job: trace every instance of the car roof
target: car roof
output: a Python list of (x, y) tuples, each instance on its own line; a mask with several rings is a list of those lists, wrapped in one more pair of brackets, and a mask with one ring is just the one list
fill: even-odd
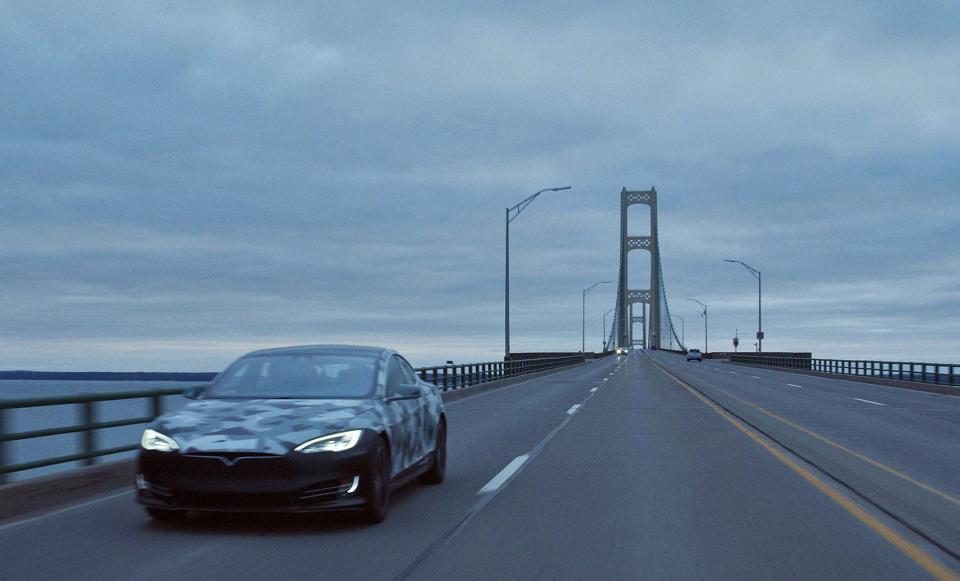
[(385, 352), (393, 353), (394, 351), (386, 348), (373, 346), (341, 345), (332, 344), (330, 345), (306, 345), (271, 348), (254, 351), (243, 356), (251, 356), (276, 355), (282, 354), (286, 355), (293, 354), (319, 354), (328, 353), (365, 355), (373, 357), (377, 357)]

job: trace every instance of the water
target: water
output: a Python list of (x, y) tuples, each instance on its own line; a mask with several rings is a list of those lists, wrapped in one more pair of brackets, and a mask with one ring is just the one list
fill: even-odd
[[(4, 400), (75, 395), (91, 393), (114, 393), (127, 391), (172, 388), (184, 389), (197, 382), (143, 381), (70, 381), (48, 380), (0, 380), (0, 399)], [(82, 405), (69, 404), (9, 410), (4, 411), (7, 432), (20, 432), (82, 424)], [(74, 454), (81, 452), (83, 433), (75, 433), (3, 443), (8, 465)], [(152, 415), (151, 398), (101, 402), (96, 403), (96, 421), (110, 421)], [(139, 440), (143, 428), (142, 424), (96, 431), (96, 447), (100, 449), (135, 444)], [(80, 461), (61, 464), (6, 475), (9, 482), (72, 469), (83, 465)], [(181, 396), (164, 396), (163, 411), (177, 410), (189, 401)], [(134, 457), (135, 452), (127, 452), (95, 459), (98, 463)]]

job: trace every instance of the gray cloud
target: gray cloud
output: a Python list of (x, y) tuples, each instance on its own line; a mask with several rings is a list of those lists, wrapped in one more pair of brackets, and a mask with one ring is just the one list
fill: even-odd
[[(952, 4), (881, 3), (868, 9), (855, 5), (764, 3), (732, 10), (727, 3), (680, 3), (648, 8), (628, 3), (406, 4), (402, 7), (304, 3), (100, 4), (0, 2), (0, 328), (0, 368), (216, 369), (247, 348), (305, 342), (385, 343), (411, 353), (416, 363), (499, 357), (502, 341), (503, 209), (542, 187), (572, 183), (574, 191), (541, 196), (513, 228), (513, 345), (520, 350), (576, 349), (580, 342), (580, 288), (616, 276), (619, 187), (658, 187), (664, 271), (673, 311), (686, 318), (689, 339), (700, 320), (688, 295), (709, 303), (716, 346), (735, 330), (753, 332), (754, 279), (720, 259), (738, 258), (765, 268), (767, 347), (841, 356), (960, 360), (956, 232), (960, 226), (956, 187), (960, 180), (960, 48), (954, 35), (960, 16)], [(613, 305), (613, 284), (589, 295), (588, 324), (592, 345), (599, 344), (602, 313)]]

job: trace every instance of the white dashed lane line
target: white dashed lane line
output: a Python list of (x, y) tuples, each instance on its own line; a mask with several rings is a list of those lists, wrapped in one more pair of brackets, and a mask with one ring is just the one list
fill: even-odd
[(885, 406), (886, 404), (869, 400), (858, 398), (852, 398), (855, 399), (855, 400), (879, 406)]
[(572, 415), (576, 413), (581, 406), (581, 404), (575, 404), (569, 408), (566, 413), (569, 415)]
[(508, 464), (486, 484), (478, 491), (478, 494), (484, 494), (496, 491), (518, 470), (519, 470), (529, 457), (529, 454), (524, 454), (514, 459)]
[(592, 393), (595, 392), (599, 389), (596, 387), (595, 387), (588, 390)]
[(802, 388), (803, 386), (795, 384), (789, 383), (788, 383), (785, 385), (792, 387), (798, 388)]

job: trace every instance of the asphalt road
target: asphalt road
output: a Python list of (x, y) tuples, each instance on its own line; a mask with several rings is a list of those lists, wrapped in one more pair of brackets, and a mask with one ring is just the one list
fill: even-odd
[(449, 403), (449, 478), (437, 487), (411, 485), (397, 492), (386, 523), (368, 527), (347, 516), (197, 516), (177, 525), (150, 521), (127, 493), (0, 528), (0, 579), (673, 579), (870, 579), (957, 578), (960, 537), (960, 398), (708, 362), (697, 364), (663, 352), (608, 359)]

